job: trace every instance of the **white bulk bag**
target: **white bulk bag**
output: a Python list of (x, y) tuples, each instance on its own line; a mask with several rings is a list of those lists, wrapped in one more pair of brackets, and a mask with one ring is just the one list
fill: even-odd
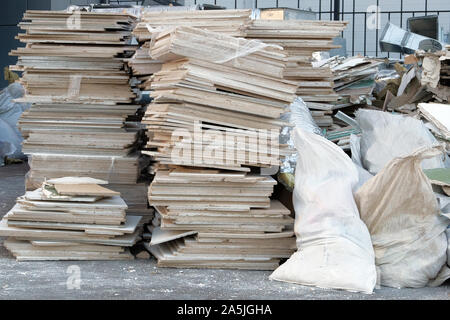
[(286, 263), (282, 265), (270, 276), (271, 280), (276, 280), (325, 288), (341, 289), (368, 293), (372, 293), (376, 283), (376, 274), (374, 254), (368, 230), (360, 218), (352, 193), (352, 188), (358, 183), (358, 173), (355, 166), (350, 159), (337, 145), (318, 135), (296, 128), (294, 132), (294, 142), (299, 155), (296, 168), (294, 196), (293, 201), (296, 214), (295, 228), (298, 250)]

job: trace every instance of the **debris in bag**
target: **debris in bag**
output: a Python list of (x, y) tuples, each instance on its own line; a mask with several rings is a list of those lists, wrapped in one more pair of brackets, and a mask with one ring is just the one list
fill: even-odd
[(431, 184), (421, 168), (421, 162), (426, 159), (432, 159), (442, 154), (443, 150), (442, 146), (434, 146), (421, 148), (409, 155), (395, 158), (380, 172), (361, 187), (355, 194), (355, 199), (362, 219), (366, 224), (370, 232), (375, 253), (377, 269), (379, 273), (379, 285), (400, 288), (407, 287), (418, 288), (430, 285), (440, 285), (447, 277), (449, 270), (447, 266), (447, 237), (445, 232), (450, 223), (450, 219), (441, 214), (439, 206)]
[[(393, 114), (385, 112), (363, 109), (356, 111), (356, 119), (362, 131), (360, 146), (362, 163), (364, 167), (372, 174), (376, 174), (382, 170), (388, 162), (397, 157), (409, 155), (415, 150), (421, 147), (430, 147), (437, 143), (436, 139), (429, 131), (422, 121), (406, 116)], [(445, 167), (442, 155), (438, 153), (435, 157), (423, 161), (423, 169), (440, 168)]]
[(333, 289), (340, 289), (368, 293), (372, 293), (376, 282), (376, 273), (373, 248), (367, 228), (361, 220), (353, 196), (352, 189), (358, 181), (358, 172), (350, 159), (337, 145), (318, 135), (296, 128), (294, 132), (294, 140), (297, 150), (302, 150), (299, 154), (296, 170), (294, 196), (293, 200), (296, 214), (295, 229), (298, 250), (286, 263), (281, 266), (271, 275), (269, 279), (287, 282)]

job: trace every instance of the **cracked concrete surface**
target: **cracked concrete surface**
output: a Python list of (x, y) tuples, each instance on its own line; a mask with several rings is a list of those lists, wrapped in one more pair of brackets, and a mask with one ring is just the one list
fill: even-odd
[[(448, 300), (450, 296), (450, 281), (438, 288), (404, 289), (380, 288), (371, 295), (319, 289), (272, 281), (267, 278), (271, 272), (223, 270), (187, 270), (157, 268), (154, 260), (117, 261), (49, 262), (18, 262), (0, 245), (0, 299), (167, 299), (174, 300), (197, 299), (348, 299), (429, 299)], [(16, 197), (24, 193), (24, 176), (28, 168), (25, 164), (4, 166), (0, 168), (0, 216), (4, 215), (13, 205)], [(80, 289), (68, 289), (69, 276), (68, 268), (74, 265), (79, 266), (81, 280)]]

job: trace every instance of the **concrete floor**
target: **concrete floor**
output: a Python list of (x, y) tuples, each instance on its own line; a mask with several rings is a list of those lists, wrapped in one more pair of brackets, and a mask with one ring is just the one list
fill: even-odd
[[(450, 282), (438, 288), (408, 289), (401, 290), (388, 288), (377, 289), (373, 295), (357, 294), (331, 290), (325, 290), (271, 281), (267, 278), (271, 272), (215, 270), (181, 270), (156, 268), (154, 260), (140, 260), (121, 262), (18, 262), (0, 245), (0, 299), (168, 299), (173, 300), (196, 299), (346, 299), (431, 299), (446, 300), (450, 299)], [(0, 216), (4, 215), (13, 205), (16, 197), (24, 193), (24, 175), (28, 169), (25, 164), (0, 167)], [(80, 289), (76, 288), (68, 271), (73, 270), (73, 266), (80, 271)]]

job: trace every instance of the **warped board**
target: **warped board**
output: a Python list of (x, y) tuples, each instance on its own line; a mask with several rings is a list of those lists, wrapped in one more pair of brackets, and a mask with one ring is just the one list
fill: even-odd
[(8, 226), (5, 220), (1, 220), (0, 223), (0, 236), (13, 237), (17, 239), (28, 240), (52, 240), (74, 242), (89, 243), (118, 246), (131, 247), (139, 240), (138, 231), (136, 231), (132, 234), (125, 234), (127, 235), (113, 237), (109, 236), (98, 236), (88, 235), (81, 231), (61, 230), (51, 230), (31, 229), (12, 227)]
[(73, 209), (72, 208), (59, 211), (32, 210), (17, 203), (7, 214), (9, 216), (13, 218), (13, 220), (18, 221), (52, 222), (88, 224), (113, 225), (119, 225), (127, 220), (126, 219), (122, 211), (115, 213), (108, 209), (104, 210), (95, 209), (95, 215), (89, 215), (87, 210)]
[(54, 186), (58, 194), (62, 195), (73, 196), (79, 195), (100, 196), (106, 197), (113, 196), (120, 196), (121, 193), (110, 190), (99, 185), (93, 184), (57, 184), (57, 182)]

